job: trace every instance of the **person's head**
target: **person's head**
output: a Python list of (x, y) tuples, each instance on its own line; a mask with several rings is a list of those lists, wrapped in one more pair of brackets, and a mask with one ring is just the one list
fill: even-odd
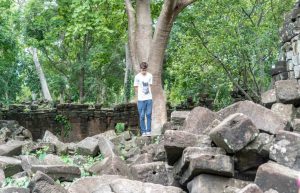
[(140, 69), (141, 73), (145, 75), (147, 72), (148, 64), (146, 62), (142, 62), (141, 64), (140, 62)]

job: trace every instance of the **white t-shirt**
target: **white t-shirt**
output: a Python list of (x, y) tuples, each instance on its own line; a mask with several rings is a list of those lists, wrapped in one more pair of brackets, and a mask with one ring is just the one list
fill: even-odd
[(138, 101), (141, 101), (148, 100), (152, 99), (152, 94), (150, 85), (152, 85), (152, 78), (153, 80), (152, 74), (147, 72), (144, 76), (142, 73), (138, 73), (135, 77), (134, 82), (134, 86), (138, 86)]

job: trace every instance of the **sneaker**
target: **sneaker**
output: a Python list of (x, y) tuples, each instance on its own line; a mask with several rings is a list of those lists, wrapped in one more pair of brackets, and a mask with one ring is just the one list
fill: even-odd
[(143, 136), (148, 136), (147, 133), (142, 133), (141, 137), (142, 136), (145, 137)]
[(151, 132), (146, 132), (146, 136), (151, 136)]

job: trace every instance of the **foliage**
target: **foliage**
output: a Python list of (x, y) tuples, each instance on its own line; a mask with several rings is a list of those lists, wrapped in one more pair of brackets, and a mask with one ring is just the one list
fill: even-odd
[(59, 127), (55, 129), (55, 134), (63, 137), (68, 137), (72, 129), (72, 127), (70, 122), (67, 117), (61, 114), (57, 114), (55, 117), (55, 121), (59, 124)]
[(30, 181), (29, 177), (25, 176), (26, 177), (17, 178), (19, 179), (14, 179), (10, 177), (4, 179), (4, 181), (2, 185), (2, 188), (7, 187), (16, 187), (27, 188), (30, 182)]
[(115, 127), (115, 130), (117, 134), (120, 133), (124, 132), (125, 130), (125, 123), (117, 123)]

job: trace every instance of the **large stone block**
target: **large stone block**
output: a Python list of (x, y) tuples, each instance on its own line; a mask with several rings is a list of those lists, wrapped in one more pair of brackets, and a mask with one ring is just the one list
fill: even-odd
[(255, 184), (250, 184), (246, 186), (245, 187), (237, 192), (238, 193), (263, 193), (263, 191)]
[(274, 105), (273, 103), (271, 110), (283, 119), (288, 121), (291, 122), (294, 118), (296, 114), (296, 110), (294, 106), (291, 104), (285, 104), (279, 103), (275, 103)]
[(67, 145), (60, 141), (57, 136), (56, 136), (49, 131), (47, 130), (44, 135), (42, 141), (45, 142), (53, 144), (56, 148), (56, 150), (58, 154), (62, 154), (66, 153), (68, 148)]
[(188, 132), (182, 131), (169, 130), (165, 132), (164, 137), (164, 145), (169, 165), (173, 165), (181, 156), (183, 151), (186, 147), (194, 147), (192, 146), (199, 147), (205, 147), (210, 146), (211, 142), (209, 136), (203, 135), (196, 135)]
[(189, 191), (189, 193), (200, 193), (198, 192), (205, 193), (220, 193), (225, 191), (227, 187), (235, 187), (239, 189), (245, 187), (250, 182), (238, 180), (236, 179), (218, 176), (217, 175), (201, 174), (188, 183), (187, 187)]
[(104, 175), (100, 176), (88, 177), (79, 179), (70, 185), (69, 190), (68, 188), (69, 193), (92, 193), (90, 192), (99, 193), (112, 193), (112, 189), (114, 193), (124, 193), (128, 192), (137, 193), (147, 192), (152, 193), (186, 193), (181, 189), (176, 187), (168, 186), (164, 186), (159, 184), (147, 183), (143, 183), (143, 182), (126, 179), (119, 176)]
[(195, 107), (189, 114), (184, 122), (183, 126), (183, 130), (194, 134), (203, 134), (203, 132), (211, 123), (213, 121), (216, 119), (218, 119), (217, 114), (206, 108), (202, 107)]
[(21, 160), (17, 159), (12, 157), (0, 156), (0, 168), (3, 169), (4, 173), (5, 173), (5, 177), (9, 177), (13, 175), (22, 171)]
[(138, 180), (138, 181), (154, 183), (155, 184), (168, 185), (168, 178), (165, 162), (151, 162), (153, 163), (148, 163), (135, 165), (131, 166), (131, 172), (134, 180)]
[(11, 187), (7, 187), (5, 188), (0, 188), (0, 193), (30, 193), (30, 190), (27, 188)]
[(215, 147), (189, 147), (185, 148), (180, 159), (174, 164), (173, 171), (173, 175), (175, 179), (179, 180), (183, 173), (188, 167), (191, 159), (202, 155), (212, 155), (221, 154), (225, 155), (226, 153), (224, 149)]
[(229, 153), (232, 153), (237, 152), (243, 148), (257, 137), (259, 133), (259, 131), (253, 123), (248, 117), (243, 114), (239, 113), (236, 113), (231, 115), (222, 121), (218, 126), (211, 130), (209, 134), (214, 143), (223, 148)]
[(300, 170), (300, 134), (298, 133), (291, 132), (287, 131), (281, 131), (276, 136), (274, 144), (271, 146), (270, 151), (270, 158), (278, 163), (289, 167), (298, 170)]
[(249, 117), (254, 124), (258, 129), (271, 134), (276, 134), (281, 130), (288, 130), (289, 128), (288, 122), (277, 115), (269, 109), (266, 108), (258, 104), (256, 104), (250, 101), (241, 101), (227, 107), (221, 110), (217, 113), (221, 120), (225, 119), (226, 118), (230, 115), (236, 113), (241, 113)]
[(275, 87), (277, 98), (278, 101), (285, 104), (299, 104), (300, 102), (300, 98), (299, 85), (296, 80), (283, 80), (275, 82)]
[(76, 152), (81, 155), (85, 155), (96, 156), (99, 152), (99, 143), (98, 145), (99, 140), (93, 137), (88, 137), (77, 143), (76, 148)]
[(10, 140), (12, 141), (9, 141), (5, 144), (0, 145), (0, 156), (17, 156), (21, 154), (22, 152), (22, 145), (24, 145), (24, 142), (20, 141)]
[(191, 157), (189, 165), (187, 169), (183, 174), (180, 180), (180, 184), (185, 185), (196, 176), (202, 174), (213, 174), (221, 176), (229, 177), (233, 177), (234, 173), (234, 166), (233, 159), (229, 156), (219, 154), (215, 155), (207, 155), (203, 154), (196, 157)]
[(296, 181), (297, 181), (299, 174), (300, 173), (296, 171), (282, 165), (273, 162), (269, 162), (260, 166), (257, 172), (257, 174), (255, 180), (255, 184), (256, 184), (264, 191), (266, 191), (270, 189), (273, 189), (281, 193), (298, 193), (298, 189)]
[(119, 153), (117, 149), (113, 143), (107, 138), (103, 136), (99, 136), (98, 139), (99, 148), (101, 153), (104, 157), (108, 157), (112, 155), (113, 154), (114, 154), (118, 155)]
[(261, 98), (261, 102), (268, 108), (270, 108), (275, 102), (276, 104), (276, 93), (275, 89), (272, 89), (267, 91), (263, 93), (262, 92)]
[(190, 113), (190, 111), (173, 111), (171, 114), (171, 121), (174, 125), (179, 126), (183, 126), (184, 122)]

